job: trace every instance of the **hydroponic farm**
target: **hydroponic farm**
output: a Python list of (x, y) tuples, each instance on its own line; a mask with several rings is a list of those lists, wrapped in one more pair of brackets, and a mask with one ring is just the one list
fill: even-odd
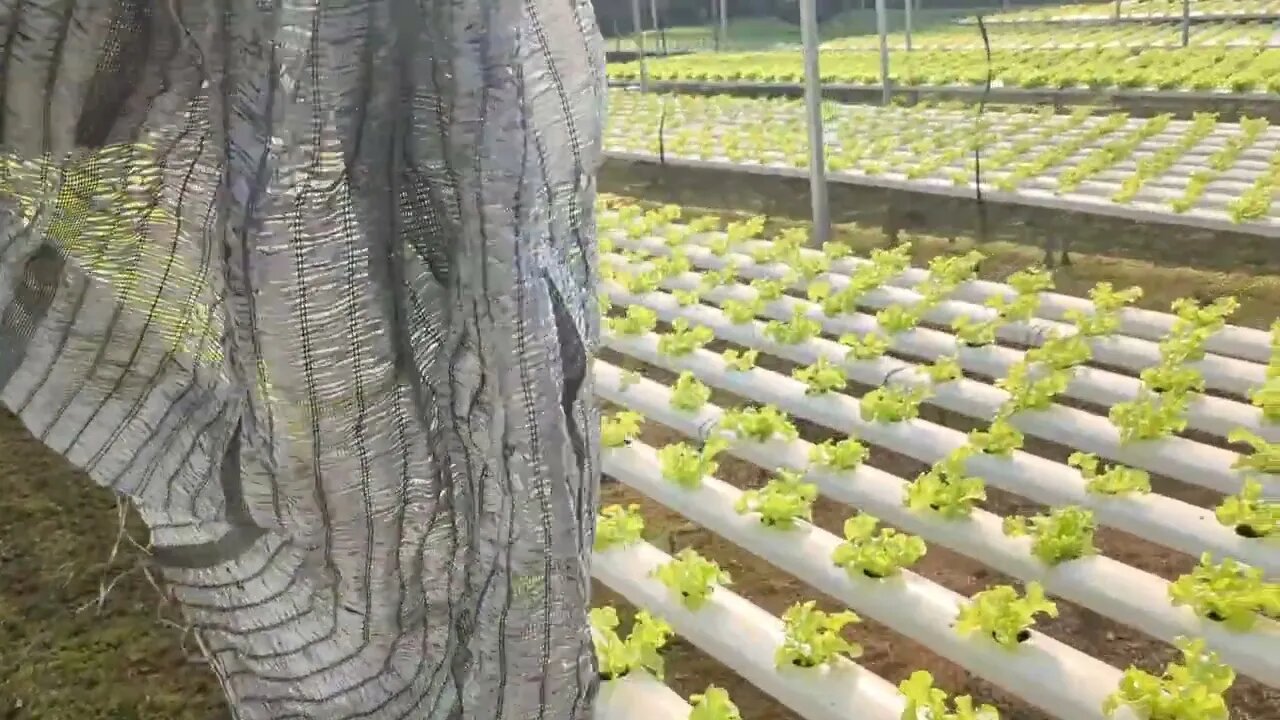
[[(544, 202), (596, 232), (576, 234), (569, 264), (593, 281), (595, 346), (577, 381), (593, 409), (571, 414), (569, 382), (524, 389), (526, 404), (590, 419), (600, 491), (569, 498), (596, 517), (577, 543), (591, 555), (589, 627), (599, 692), (593, 720), (1280, 720), (1280, 0), (758, 0), (597, 0), (594, 8), (609, 56), (597, 79), (608, 101), (599, 172), (572, 165), (577, 184), (549, 177), (518, 183), (512, 204)], [(0, 648), (0, 693), (4, 720), (225, 720), (224, 679), (208, 672), (199, 633), (152, 574), (144, 519), (93, 484), (0, 407)], [(160, 277), (193, 276), (203, 260), (141, 243), (108, 254), (56, 217), (49, 227), (65, 254), (114, 284), (121, 302), (140, 302)], [(221, 320), (212, 297), (151, 309), (169, 355), (214, 367), (224, 350), (204, 342)], [(552, 631), (493, 612), (456, 620), (537, 644)], [(468, 510), (484, 528), (548, 501), (532, 487), (509, 506), (491, 498)], [(538, 597), (531, 559), (508, 552), (506, 604)], [(562, 142), (580, 151), (570, 125), (528, 144), (522, 169)], [(554, 267), (531, 298), (516, 293), (512, 306), (560, 303)], [(473, 199), (399, 189), (401, 203), (471, 203)], [(458, 661), (460, 675), (512, 660), (497, 654)], [(477, 213), (506, 218), (515, 209), (476, 195)], [(334, 391), (317, 417), (366, 400)], [(573, 99), (550, 92), (527, 97), (530, 108), (566, 105)], [(545, 367), (539, 338), (517, 337), (513, 344)], [(438, 717), (424, 708), (395, 715), (372, 709), (348, 717)], [(533, 265), (555, 252), (531, 230)], [(577, 61), (576, 48), (548, 62), (548, 76)], [(44, 165), (13, 167), (17, 180), (34, 184)], [(436, 266), (409, 241), (402, 263)], [(443, 163), (422, 187), (469, 168)], [(594, 206), (566, 199), (595, 183)], [(459, 530), (432, 524), (423, 534), (439, 540)], [(426, 568), (451, 587), (456, 568)], [(350, 253), (351, 268), (387, 260)], [(336, 150), (307, 172), (342, 164)], [(536, 465), (512, 444), (507, 462)], [(529, 662), (528, 677), (564, 670)], [(547, 619), (567, 612), (543, 597)], [(234, 632), (269, 632), (272, 620)], [(387, 608), (399, 622), (415, 609)], [(130, 262), (147, 272), (123, 279)]]

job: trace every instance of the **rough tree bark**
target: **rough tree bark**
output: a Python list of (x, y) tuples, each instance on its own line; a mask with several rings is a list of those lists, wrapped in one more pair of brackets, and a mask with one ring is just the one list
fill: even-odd
[(0, 0), (5, 115), (0, 130), (0, 398), (34, 434), (101, 483), (130, 498), (152, 529), (153, 557), (201, 639), (238, 718), (468, 718), (581, 720), (590, 714), (597, 677), (585, 618), (598, 467), (589, 360), (597, 339), (593, 201), (603, 122), (603, 55), (587, 0)]

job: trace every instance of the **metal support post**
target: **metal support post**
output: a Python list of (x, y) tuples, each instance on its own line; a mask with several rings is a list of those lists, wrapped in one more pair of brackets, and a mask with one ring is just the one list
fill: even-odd
[(819, 63), (819, 32), (817, 18), (816, 0), (799, 0), (805, 75), (805, 101), (810, 155), (809, 160), (809, 170), (812, 216), (812, 240), (818, 247), (831, 239), (831, 227), (825, 171), (825, 140), (822, 115), (822, 85)]
[(665, 45), (665, 35), (660, 31), (657, 0), (649, 0), (650, 13), (652, 26), (658, 37), (657, 43), (662, 43), (658, 53), (665, 56), (667, 52)]
[(1121, 20), (1122, 14), (1122, 7), (1121, 9), (1122, 0), (1115, 0), (1114, 18), (1117, 22)]
[(905, 0), (904, 5), (905, 41), (905, 48), (907, 52), (912, 52), (912, 46), (913, 5), (916, 0)]
[(719, 0), (719, 22), (720, 44), (723, 49), (728, 50), (728, 27), (727, 0)]
[(640, 0), (632, 0), (632, 17), (634, 29), (636, 33), (636, 39), (638, 55), (640, 90), (642, 93), (647, 92), (648, 86), (647, 73), (645, 61), (645, 54), (644, 33), (641, 19)]
[(889, 105), (891, 98), (891, 90), (889, 52), (887, 37), (887, 13), (885, 7), (885, 0), (876, 0), (875, 4), (877, 27), (879, 39), (882, 91), (882, 104)]
[(1182, 47), (1186, 48), (1189, 44), (1190, 24), (1190, 0), (1183, 0), (1183, 7), (1181, 31), (1182, 39)]

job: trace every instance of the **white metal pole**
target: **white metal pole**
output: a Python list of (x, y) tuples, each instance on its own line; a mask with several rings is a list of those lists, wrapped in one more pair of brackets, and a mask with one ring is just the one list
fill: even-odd
[(1122, 11), (1121, 6), (1122, 0), (1115, 0), (1115, 7), (1114, 16), (1116, 21), (1120, 20), (1122, 16)]
[(1182, 36), (1182, 45), (1185, 49), (1189, 44), (1190, 20), (1190, 0), (1183, 0), (1182, 27), (1181, 26)]
[(727, 51), (728, 49), (728, 27), (727, 0), (719, 0), (719, 21), (720, 43), (722, 48)]
[(907, 52), (912, 52), (912, 29), (913, 19), (912, 6), (916, 0), (905, 0), (904, 5), (905, 41), (905, 48)]
[(882, 90), (882, 103), (888, 105), (891, 98), (889, 51), (887, 40), (887, 22), (885, 6), (885, 0), (876, 0), (875, 8), (876, 12), (877, 28), (879, 37)]
[(799, 0), (805, 74), (805, 98), (810, 156), (809, 170), (812, 216), (812, 239), (817, 247), (831, 239), (831, 228), (825, 172), (825, 143), (822, 114), (822, 89), (819, 62), (819, 30), (817, 20), (816, 0)]
[(663, 44), (658, 54), (666, 55), (665, 39), (659, 28), (658, 15), (657, 0), (649, 0), (650, 13), (652, 26), (658, 39), (656, 42)]
[(638, 55), (640, 83), (640, 92), (646, 92), (648, 88), (646, 64), (645, 63), (645, 49), (643, 28), (641, 19), (640, 0), (632, 0), (632, 14), (633, 24), (636, 34), (636, 39)]

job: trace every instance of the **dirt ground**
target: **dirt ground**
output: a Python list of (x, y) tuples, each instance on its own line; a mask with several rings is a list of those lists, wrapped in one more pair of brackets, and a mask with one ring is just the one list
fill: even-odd
[[(220, 720), (228, 716), (213, 678), (183, 647), (183, 634), (140, 569), (140, 552), (126, 539), (121, 541), (116, 501), (29, 437), (13, 417), (0, 410), (0, 649), (0, 720)], [(1195, 271), (1195, 256), (1159, 258), (1108, 257), (1077, 252), (1072, 266), (1058, 271), (1058, 287), (1062, 292), (1081, 293), (1100, 280), (1143, 286), (1148, 292), (1141, 305), (1162, 309), (1180, 295), (1208, 299), (1234, 293), (1243, 304), (1235, 322), (1263, 328), (1280, 313), (1280, 277), (1245, 263), (1233, 271)], [(603, 502), (640, 502), (648, 524), (647, 537), (668, 551), (690, 545), (720, 563), (735, 576), (734, 590), (776, 614), (800, 599), (825, 599), (790, 576), (615, 483), (605, 481)], [(850, 632), (866, 649), (860, 662), (895, 683), (919, 667), (932, 671), (941, 687), (997, 704), (1006, 720), (1040, 720), (1044, 714), (976, 679), (922, 647), (865, 619)], [(1061, 618), (1037, 625), (1045, 632), (1120, 668), (1132, 663), (1154, 670), (1173, 656), (1169, 647), (1060, 600)], [(727, 688), (750, 720), (782, 720), (797, 717), (688, 644), (677, 640), (668, 660), (668, 683), (686, 696), (713, 683)], [(1010, 580), (972, 561), (933, 545), (917, 571), (949, 588), (966, 594)], [(1119, 532), (1100, 532), (1099, 544), (1106, 554), (1165, 577), (1174, 577), (1189, 568), (1192, 560)], [(1231, 696), (1236, 720), (1275, 720), (1280, 717), (1280, 693), (1242, 678)], [(1017, 242), (998, 240), (981, 246), (990, 257), (981, 270), (985, 277), (1000, 277), (1041, 258), (1042, 251)], [(725, 458), (719, 476), (742, 488), (763, 485), (766, 472), (742, 462)], [(912, 235), (918, 262), (941, 252), (967, 250), (972, 241)], [(912, 460), (877, 449), (869, 464), (909, 478), (924, 467)], [(1036, 505), (993, 490), (985, 508), (997, 513), (1034, 512)], [(816, 506), (816, 524), (836, 532), (851, 509), (823, 500)], [(846, 225), (841, 237), (862, 249), (885, 243), (879, 229)], [(1162, 481), (1159, 488), (1201, 505), (1212, 503), (1214, 496)], [(676, 439), (674, 434), (650, 423), (641, 440), (657, 446)], [(1028, 450), (1061, 458), (1068, 450), (1028, 440)], [(626, 608), (626, 602), (599, 587), (596, 602)], [(813, 441), (830, 436), (821, 428), (800, 424), (802, 435)], [(130, 520), (125, 533), (141, 542), (145, 532)], [(715, 402), (733, 405), (744, 400), (717, 394)], [(947, 424), (968, 427), (949, 414)]]

